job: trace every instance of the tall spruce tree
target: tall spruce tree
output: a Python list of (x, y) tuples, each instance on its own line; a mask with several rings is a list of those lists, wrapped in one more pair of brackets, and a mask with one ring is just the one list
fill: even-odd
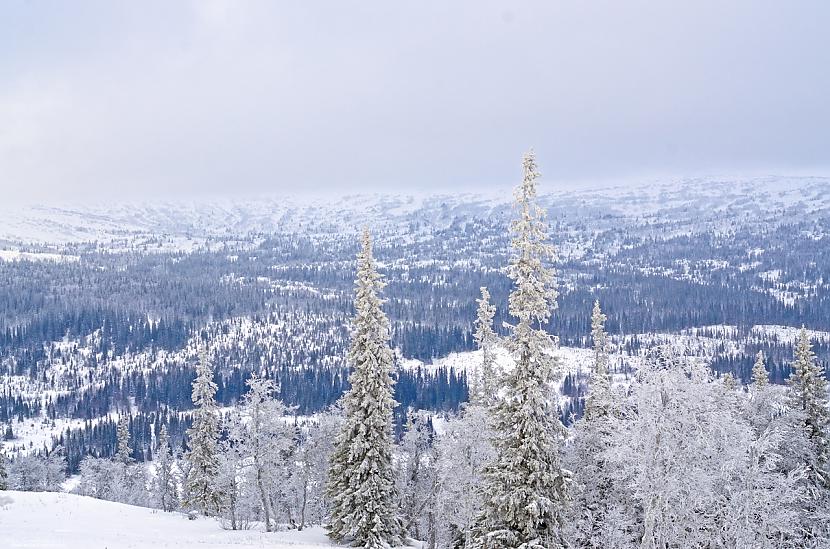
[(804, 414), (805, 425), (812, 449), (810, 461), (807, 465), (809, 469), (811, 478), (815, 485), (826, 490), (830, 489), (830, 427), (830, 409), (828, 409), (827, 383), (823, 370), (816, 360), (806, 329), (802, 327), (796, 345), (789, 384), (789, 393), (790, 407)]
[(826, 380), (813, 352), (807, 331), (802, 327), (796, 342), (787, 396), (787, 411), (780, 422), (783, 433), (782, 455), (785, 459), (784, 471), (806, 469), (806, 478), (803, 483), (805, 494), (800, 511), (800, 536), (796, 539), (798, 547), (813, 548), (830, 547), (830, 474), (828, 460), (830, 452), (830, 411), (828, 407)]
[(470, 389), (470, 401), (474, 403), (481, 402), (488, 403), (494, 398), (498, 388), (497, 372), (495, 366), (494, 347), (497, 339), (497, 335), (493, 328), (493, 320), (496, 310), (495, 306), (490, 304), (490, 295), (487, 287), (480, 287), (481, 298), (477, 300), (478, 306), (474, 337), (478, 347), (482, 353), (481, 370), (473, 372), (473, 379)]
[(185, 486), (184, 501), (185, 505), (206, 515), (215, 515), (219, 510), (221, 496), (216, 489), (215, 481), (219, 471), (219, 461), (217, 453), (217, 443), (219, 432), (219, 420), (215, 397), (217, 386), (213, 379), (213, 370), (205, 352), (201, 352), (196, 369), (197, 375), (192, 385), (192, 400), (195, 406), (192, 426), (187, 432), (190, 448), (185, 457), (189, 465)]
[(353, 370), (350, 377), (350, 388), (342, 399), (346, 417), (343, 428), (338, 436), (329, 471), (328, 493), (331, 500), (329, 536), (336, 541), (344, 541), (367, 549), (386, 548), (399, 543), (401, 535), (401, 522), (395, 510), (395, 481), (392, 459), (393, 438), (392, 427), (393, 410), (396, 405), (393, 395), (393, 356), (389, 344), (390, 324), (382, 309), (383, 300), (379, 296), (385, 284), (377, 271), (369, 231), (365, 229), (362, 238), (362, 246), (357, 258), (357, 273), (355, 293), (355, 308), (348, 361)]
[(509, 313), (518, 320), (512, 331), (508, 346), (515, 359), (515, 366), (506, 378), (506, 395), (495, 404), (495, 446), (498, 459), (486, 470), (484, 486), (484, 509), (476, 526), (473, 546), (488, 548), (552, 549), (563, 545), (562, 528), (566, 496), (566, 477), (560, 463), (560, 448), (566, 433), (550, 396), (555, 395), (552, 383), (560, 370), (555, 354), (558, 341), (546, 332), (545, 325), (556, 305), (555, 275), (547, 263), (555, 259), (554, 248), (549, 244), (543, 209), (537, 204), (536, 181), (539, 176), (532, 151), (523, 159), (523, 180), (516, 192), (517, 219), (512, 223), (512, 252), (508, 272), (515, 285), (509, 297)]
[(606, 417), (610, 412), (610, 401), (611, 379), (609, 368), (608, 339), (604, 328), (607, 317), (603, 314), (598, 299), (594, 304), (591, 320), (592, 332), (591, 334), (594, 352), (594, 363), (590, 378), (590, 391), (586, 401), (585, 417), (589, 421)]

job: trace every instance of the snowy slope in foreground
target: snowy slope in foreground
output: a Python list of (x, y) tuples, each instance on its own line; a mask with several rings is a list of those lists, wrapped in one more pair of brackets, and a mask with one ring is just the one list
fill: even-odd
[(274, 533), (223, 530), (217, 521), (210, 519), (187, 520), (182, 514), (169, 513), (62, 493), (0, 492), (0, 545), (5, 549), (146, 549), (179, 548), (221, 549), (240, 548), (303, 549), (327, 547), (337, 547), (329, 542), (322, 528), (317, 527), (300, 532), (295, 531)]

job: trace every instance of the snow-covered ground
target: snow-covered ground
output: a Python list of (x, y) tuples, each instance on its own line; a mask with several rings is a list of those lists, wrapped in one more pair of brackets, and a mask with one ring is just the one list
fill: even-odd
[(254, 530), (231, 531), (223, 529), (218, 521), (204, 518), (189, 520), (182, 514), (164, 512), (62, 493), (7, 492), (0, 492), (0, 546), (4, 549), (149, 549), (176, 548), (222, 549), (239, 548), (302, 549), (335, 546), (328, 540), (322, 528), (316, 527), (301, 532), (293, 531), (266, 533)]
[(80, 256), (74, 255), (40, 252), (24, 252), (16, 250), (0, 250), (0, 261), (19, 261), (23, 260), (28, 261), (54, 261), (58, 262), (63, 261), (78, 261)]

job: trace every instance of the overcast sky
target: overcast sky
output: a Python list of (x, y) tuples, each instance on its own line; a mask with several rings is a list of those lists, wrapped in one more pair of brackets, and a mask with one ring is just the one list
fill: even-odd
[(69, 2), (7, 0), (0, 3), (0, 185), (5, 199), (96, 198), (297, 191), (426, 190), (449, 191), (515, 183), (522, 151), (533, 146), (547, 181), (590, 181), (662, 175), (749, 173), (828, 174), (830, 151), (830, 1), (599, 1), (274, 2), (215, 1)]

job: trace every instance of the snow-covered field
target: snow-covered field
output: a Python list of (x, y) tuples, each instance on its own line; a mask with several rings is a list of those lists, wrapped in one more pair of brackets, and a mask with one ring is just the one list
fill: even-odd
[(187, 548), (210, 549), (246, 548), (295, 549), (334, 547), (320, 527), (311, 528), (302, 532), (292, 531), (269, 533), (252, 530), (232, 531), (223, 529), (217, 520), (201, 518), (193, 521), (178, 513), (168, 513), (80, 496), (61, 493), (0, 491), (0, 546), (4, 549), (136, 549)]

